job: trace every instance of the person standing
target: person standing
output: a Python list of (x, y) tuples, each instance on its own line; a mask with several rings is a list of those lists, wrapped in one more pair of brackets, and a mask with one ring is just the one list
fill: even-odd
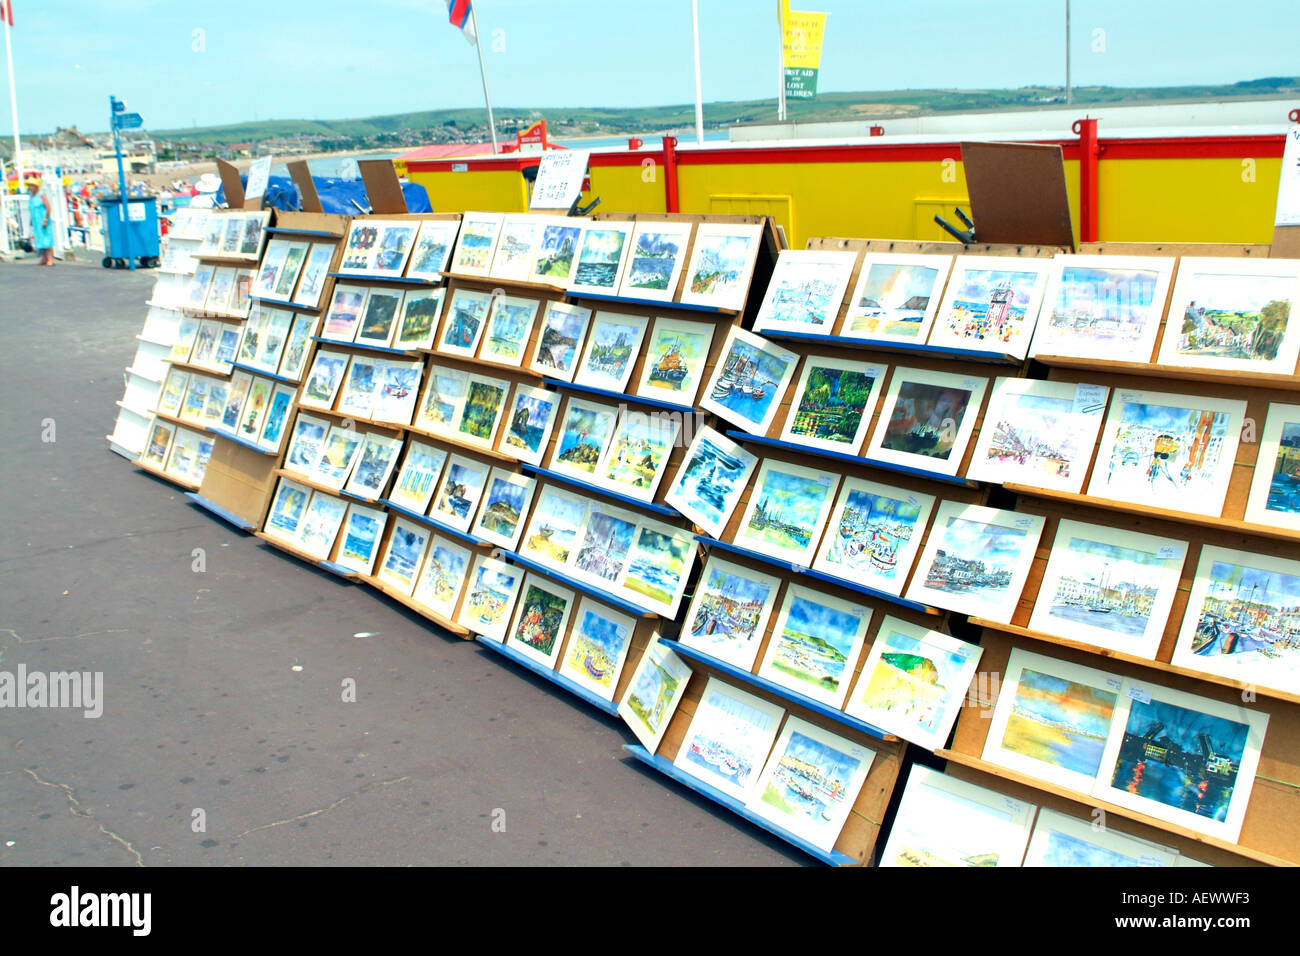
[(41, 257), (40, 266), (52, 266), (54, 262), (53, 252), (54, 238), (52, 223), (52, 214), (47, 197), (42, 193), (40, 180), (30, 179), (27, 183), (29, 194), (29, 211), (33, 232), (33, 245)]

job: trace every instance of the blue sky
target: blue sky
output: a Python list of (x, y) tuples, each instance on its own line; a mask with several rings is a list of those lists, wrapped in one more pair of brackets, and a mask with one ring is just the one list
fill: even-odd
[[(154, 129), (276, 118), (343, 118), (482, 104), (475, 52), (447, 22), (443, 0), (288, 0), (272, 3), (237, 0), (206, 4), (183, 0), (16, 0), (13, 38), (21, 131), (47, 131), (60, 124), (101, 131), (106, 125), (108, 94), (116, 93)], [(689, 0), (661, 0), (652, 4), (621, 0), (475, 0), (494, 104), (508, 107), (629, 106), (689, 103), (693, 97)], [(1063, 81), (1064, 0), (923, 0), (885, 4), (846, 0), (795, 0), (794, 7), (830, 12), (819, 87), (825, 91), (941, 87), (1010, 87)], [(1075, 0), (1072, 6), (1074, 83), (1147, 86), (1219, 82), (1296, 73), (1294, 39), (1300, 32), (1300, 5), (1291, 0), (1148, 0), (1140, 4), (1110, 0)], [(750, 99), (776, 95), (776, 21), (774, 0), (700, 0), (704, 100)], [(0, 102), (0, 133), (12, 133), (9, 111)]]

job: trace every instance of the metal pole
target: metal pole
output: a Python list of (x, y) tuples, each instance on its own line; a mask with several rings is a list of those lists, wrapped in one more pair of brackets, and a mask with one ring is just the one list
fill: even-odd
[(475, 35), (475, 43), (479, 61), (483, 87), (494, 156), (499, 152), (497, 138), (486, 77), (485, 66), (481, 46), (481, 40), (477, 24), (476, 14), (471, 4), (470, 15)]
[(14, 77), (13, 63), (8, 16), (0, 17), (4, 22), (4, 31), (6, 51), (14, 146), (14, 165), (17, 178), (17, 187), (20, 195), (23, 188), (23, 168), (16, 101), (16, 89)]
[(1065, 101), (1067, 105), (1072, 103), (1071, 69), (1070, 58), (1070, 0), (1065, 0), (1065, 72), (1066, 76), (1065, 89)]
[(120, 143), (120, 133), (116, 110), (112, 110), (116, 98), (110, 95), (110, 121), (113, 133), (116, 158), (119, 175), (120, 202), (118, 211), (121, 224), (121, 230), (123, 249), (130, 270), (135, 270), (134, 257), (130, 256), (129, 243), (129, 223), (128, 200), (123, 161)]
[(700, 58), (700, 49), (698, 11), (698, 0), (691, 0), (692, 27), (693, 31), (694, 71), (695, 86), (696, 138), (697, 144), (704, 144), (703, 130), (702, 92)]
[(779, 83), (778, 90), (778, 121), (783, 123), (786, 119), (786, 100), (784, 78), (784, 20), (782, 0), (778, 0), (778, 79)]

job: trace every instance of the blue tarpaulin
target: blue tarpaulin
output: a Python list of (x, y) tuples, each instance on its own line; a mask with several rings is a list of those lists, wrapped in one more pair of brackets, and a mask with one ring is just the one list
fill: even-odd
[[(312, 177), (324, 212), (330, 214), (357, 215), (369, 207), (363, 180), (347, 180), (330, 177)], [(282, 211), (301, 211), (301, 198), (297, 188), (289, 177), (270, 176), (264, 201), (264, 207), (273, 207)], [(405, 182), (401, 184), (408, 212), (415, 213), (433, 212), (425, 187), (417, 184)], [(216, 194), (216, 202), (220, 204), (225, 202), (223, 187)], [(246, 185), (247, 177), (241, 175), (241, 182)], [(361, 205), (361, 209), (353, 205), (352, 199)]]

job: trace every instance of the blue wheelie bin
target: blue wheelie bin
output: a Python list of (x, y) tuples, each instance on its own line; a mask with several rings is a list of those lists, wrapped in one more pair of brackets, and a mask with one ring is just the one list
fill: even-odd
[(137, 260), (141, 267), (151, 268), (159, 265), (160, 237), (156, 196), (140, 197), (128, 196), (125, 211), (119, 195), (101, 198), (104, 248), (105, 254), (101, 264), (106, 268), (127, 268), (132, 260)]

